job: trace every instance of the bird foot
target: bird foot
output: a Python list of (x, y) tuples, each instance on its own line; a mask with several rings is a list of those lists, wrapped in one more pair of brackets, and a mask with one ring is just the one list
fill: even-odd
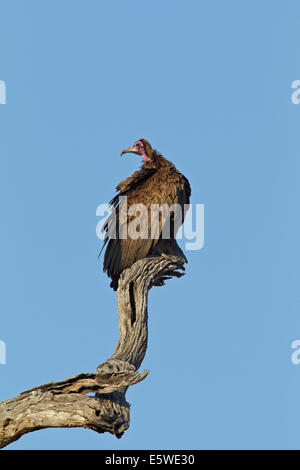
[(161, 256), (162, 257), (167, 260), (169, 259), (168, 255), (164, 253), (162, 253)]

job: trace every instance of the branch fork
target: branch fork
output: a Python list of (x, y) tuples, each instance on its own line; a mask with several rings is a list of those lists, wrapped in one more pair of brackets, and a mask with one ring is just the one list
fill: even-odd
[(149, 290), (154, 286), (162, 286), (168, 278), (184, 276), (184, 265), (187, 261), (177, 244), (173, 255), (150, 257), (140, 260), (123, 272), (119, 280), (119, 285), (117, 293), (117, 300), (119, 320), (119, 338), (112, 357), (99, 365), (95, 373), (82, 373), (58, 382), (51, 382), (28, 390), (15, 397), (0, 403), (0, 448), (4, 447), (29, 432), (44, 428), (57, 427), (82, 427), (91, 429), (99, 433), (109, 432), (120, 438), (129, 427), (130, 421), (130, 406), (124, 398), (128, 387), (145, 379), (150, 371), (146, 370), (138, 372), (146, 353), (148, 336), (148, 312), (147, 307)]

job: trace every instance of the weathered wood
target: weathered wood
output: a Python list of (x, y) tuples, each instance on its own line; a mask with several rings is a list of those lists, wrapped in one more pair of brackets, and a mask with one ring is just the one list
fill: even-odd
[(119, 337), (115, 350), (110, 359), (98, 365), (96, 373), (82, 373), (58, 382), (51, 382), (26, 391), (15, 397), (0, 403), (0, 449), (19, 438), (26, 433), (44, 428), (57, 427), (82, 427), (91, 429), (99, 433), (109, 432), (119, 438), (129, 426), (130, 420), (130, 405), (126, 402), (125, 394), (128, 387), (137, 383), (145, 378), (149, 371), (138, 372), (146, 352), (148, 335), (147, 321), (148, 317), (147, 304), (149, 289), (155, 285), (163, 285), (166, 279), (183, 276), (184, 265), (186, 259), (177, 244), (173, 255), (166, 257), (153, 257), (140, 260), (131, 267), (123, 272), (119, 281), (117, 297), (119, 320)]

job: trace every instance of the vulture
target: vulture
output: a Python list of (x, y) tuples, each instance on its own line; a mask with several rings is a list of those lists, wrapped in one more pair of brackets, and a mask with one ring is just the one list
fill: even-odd
[(171, 253), (174, 246), (176, 234), (183, 221), (188, 208), (191, 191), (188, 179), (179, 172), (174, 165), (153, 148), (147, 140), (142, 138), (121, 152), (121, 156), (128, 153), (140, 155), (143, 160), (141, 168), (116, 186), (117, 193), (110, 202), (112, 212), (108, 217), (103, 225), (104, 239), (101, 251), (106, 247), (104, 256), (103, 269), (111, 280), (110, 286), (117, 291), (118, 281), (122, 271), (132, 266), (135, 262), (148, 256), (162, 256), (166, 257)]

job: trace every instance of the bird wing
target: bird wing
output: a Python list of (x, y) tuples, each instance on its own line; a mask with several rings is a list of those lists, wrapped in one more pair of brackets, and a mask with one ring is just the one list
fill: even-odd
[[(149, 174), (137, 172), (119, 184), (117, 188), (120, 192), (111, 201), (116, 213), (105, 225), (106, 237), (104, 244), (108, 243), (104, 259), (104, 269), (110, 277), (119, 275), (125, 269), (139, 259), (145, 258), (156, 245), (165, 230), (168, 236), (168, 223), (170, 227), (169, 236), (175, 237), (177, 229), (183, 222), (185, 214), (185, 205), (189, 204), (190, 187), (187, 179), (176, 170), (162, 169), (153, 171)], [(171, 213), (167, 210), (173, 205)], [(136, 237), (138, 225), (139, 230), (138, 237)], [(159, 207), (163, 209), (158, 211)]]

